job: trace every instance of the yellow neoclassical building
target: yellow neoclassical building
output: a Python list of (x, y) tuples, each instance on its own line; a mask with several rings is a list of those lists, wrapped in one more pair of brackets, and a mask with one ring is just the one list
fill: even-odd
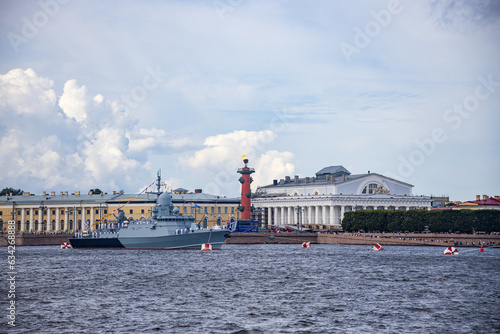
[[(128, 220), (137, 220), (151, 217), (151, 208), (155, 205), (156, 195), (152, 194), (127, 194), (120, 192), (93, 194), (82, 194), (78, 191), (73, 193), (63, 192), (57, 194), (53, 192), (36, 195), (27, 193), (17, 196), (0, 196), (0, 231), (6, 231), (8, 221), (14, 221), (16, 232), (37, 233), (58, 233), (65, 232), (70, 233), (80, 231), (85, 228), (85, 222), (89, 221), (91, 225), (101, 222), (111, 222), (118, 213), (118, 209), (123, 210)], [(209, 227), (226, 225), (229, 221), (238, 219), (240, 211), (236, 209), (240, 202), (240, 198), (230, 198), (202, 193), (198, 188), (195, 192), (189, 192), (184, 189), (176, 189), (172, 195), (174, 207), (178, 207), (182, 215), (192, 215), (204, 227)]]

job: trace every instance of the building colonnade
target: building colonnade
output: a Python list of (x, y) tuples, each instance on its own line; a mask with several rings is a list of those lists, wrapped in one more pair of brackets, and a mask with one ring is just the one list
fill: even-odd
[(260, 222), (261, 226), (295, 225), (305, 227), (315, 227), (341, 229), (341, 222), (346, 212), (361, 210), (399, 210), (422, 209), (430, 209), (430, 200), (416, 197), (410, 198), (402, 198), (398, 200), (391, 199), (387, 200), (379, 199), (363, 199), (357, 198), (341, 199), (324, 196), (324, 198), (315, 198), (301, 199), (300, 197), (262, 198), (256, 198), (253, 202), (254, 206), (260, 211)]

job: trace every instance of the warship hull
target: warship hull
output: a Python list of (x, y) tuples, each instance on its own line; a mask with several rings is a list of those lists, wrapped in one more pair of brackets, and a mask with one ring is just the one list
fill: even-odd
[(207, 243), (211, 244), (213, 249), (220, 249), (225, 240), (230, 234), (230, 230), (213, 230), (211, 231), (190, 233), (179, 235), (152, 236), (148, 237), (135, 236), (125, 237), (120, 237), (119, 239), (126, 249), (200, 249), (203, 244)]
[(177, 235), (151, 236), (133, 236), (110, 238), (93, 238), (89, 237), (79, 238), (70, 238), (71, 246), (76, 249), (86, 248), (89, 249), (124, 249), (122, 248), (131, 249), (200, 249), (203, 244), (207, 243), (211, 244), (213, 249), (220, 249), (225, 240), (230, 234), (230, 230), (214, 230)]
[(125, 248), (121, 242), (116, 238), (70, 238), (69, 240), (72, 247), (76, 249), (82, 248), (97, 249), (99, 248), (103, 249), (120, 248)]

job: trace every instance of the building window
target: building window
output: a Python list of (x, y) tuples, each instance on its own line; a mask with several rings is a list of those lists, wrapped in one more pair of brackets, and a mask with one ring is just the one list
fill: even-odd
[(104, 214), (107, 214), (107, 209), (105, 209), (104, 212)]
[(231, 207), (231, 214), (234, 214), (234, 207)]
[(3, 214), (2, 210), (1, 212), (0, 210), (0, 216), (4, 215)]
[(208, 213), (208, 208), (206, 207), (204, 207), (204, 213)]
[(374, 183), (372, 183), (367, 186), (365, 186), (362, 192), (362, 194), (373, 194), (375, 190), (376, 188), (377, 190), (378, 185)]
[(217, 224), (216, 222), (217, 226), (221, 226), (222, 219), (219, 217), (217, 219)]
[(97, 208), (95, 211), (95, 214), (98, 214), (99, 212), (99, 210)]
[(69, 230), (72, 230), (73, 228), (73, 220), (70, 220), (69, 223)]
[(27, 216), (28, 215), (30, 214), (30, 210), (28, 208), (26, 211)]
[(17, 215), (21, 215), (21, 211), (19, 210), (18, 209)]
[(209, 219), (205, 218), (203, 220), (203, 228), (207, 228), (208, 226), (208, 220)]
[(82, 211), (80, 210), (82, 209), (78, 210), (78, 214), (81, 215)]
[(37, 215), (38, 215), (38, 210), (35, 210), (34, 214)]
[(55, 215), (56, 214), (56, 210), (52, 210), (52, 215)]
[(211, 214), (214, 214), (214, 207), (211, 207)]
[(141, 214), (144, 214), (144, 209), (141, 209)]
[(186, 215), (187, 211), (187, 207), (184, 207), (184, 212)]
[(88, 208), (86, 211), (87, 216), (88, 215), (90, 214), (90, 210)]
[(64, 214), (64, 209), (61, 209), (60, 213), (63, 214)]
[(130, 209), (130, 214), (133, 214), (133, 209)]
[(17, 231), (21, 231), (21, 221), (18, 221), (17, 224)]
[(218, 207), (218, 214), (222, 213), (221, 212), (221, 207)]
[(224, 213), (227, 214), (228, 212), (228, 207), (225, 207), (224, 209)]
[(56, 221), (54, 220), (52, 220), (51, 225), (51, 230), (53, 230), (53, 232), (56, 228)]

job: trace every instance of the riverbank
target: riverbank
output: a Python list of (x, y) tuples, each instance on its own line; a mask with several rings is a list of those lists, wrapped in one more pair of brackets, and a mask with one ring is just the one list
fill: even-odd
[(297, 233), (293, 232), (285, 233), (272, 233), (260, 232), (258, 233), (232, 233), (230, 238), (226, 240), (225, 244), (256, 244), (269, 243), (286, 244), (308, 242), (315, 244), (335, 244), (358, 245), (372, 245), (378, 243), (385, 245), (418, 246), (457, 246), (464, 247), (495, 246), (500, 245), (500, 235), (454, 234), (428, 234), (406, 233), (338, 233), (334, 234), (324, 233)]
[[(313, 244), (334, 244), (357, 245), (373, 245), (377, 243), (384, 245), (419, 246), (457, 246), (461, 247), (500, 246), (500, 235), (458, 234), (428, 234), (406, 233), (337, 233), (333, 234), (316, 232), (299, 233), (291, 232), (279, 233), (259, 232), (257, 233), (232, 233), (230, 238), (225, 241), (225, 244), (300, 244), (304, 242), (309, 242)], [(30, 246), (59, 245), (64, 242), (68, 242), (72, 234), (16, 234), (15, 246)], [(0, 247), (7, 247), (7, 234), (5, 233), (0, 236)]]

